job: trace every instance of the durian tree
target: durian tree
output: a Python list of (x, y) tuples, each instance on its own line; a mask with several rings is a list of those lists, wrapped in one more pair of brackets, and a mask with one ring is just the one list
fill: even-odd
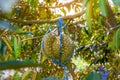
[[(59, 18), (62, 18), (67, 29), (69, 33), (69, 36), (63, 27), (64, 34), (62, 36), (62, 50), (61, 55), (62, 53), (61, 62), (62, 62), (66, 59), (71, 52), (73, 47), (72, 42), (74, 43), (74, 53), (64, 65), (68, 67), (68, 75), (70, 80), (104, 80), (101, 74), (107, 71), (109, 72), (108, 76), (106, 72), (106, 79), (111, 80), (120, 80), (120, 0), (0, 0), (0, 80), (44, 80), (62, 80), (64, 72), (63, 68), (59, 65), (56, 64), (50, 59), (46, 56), (42, 48), (42, 41), (44, 41), (44, 49), (48, 55), (57, 60), (59, 60), (60, 40), (60, 31), (58, 27)], [(46, 33), (52, 24), (52, 27), (46, 35)], [(6, 73), (5, 70), (11, 73), (9, 74)], [(5, 79), (4, 74), (7, 74)]]

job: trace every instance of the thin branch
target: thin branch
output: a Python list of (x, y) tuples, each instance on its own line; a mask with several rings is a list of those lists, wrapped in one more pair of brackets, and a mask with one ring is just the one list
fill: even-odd
[[(79, 52), (79, 51), (87, 49), (88, 47), (90, 50), (90, 47), (94, 46), (95, 48), (100, 47), (107, 46), (108, 44), (108, 42), (104, 41), (103, 42), (95, 43), (90, 44), (80, 45), (78, 49), (75, 50), (78, 52)], [(84, 48), (85, 48), (86, 49), (84, 49)]]
[(110, 31), (116, 29), (120, 27), (120, 25), (118, 25), (109, 29)]
[[(19, 23), (26, 24), (34, 24), (47, 23), (53, 23), (57, 22), (59, 18), (57, 18), (49, 20), (17, 20), (9, 18), (0, 14), (0, 17), (6, 19), (11, 22)], [(75, 14), (61, 17), (63, 20), (71, 19), (81, 16), (85, 13), (85, 8), (84, 10)]]

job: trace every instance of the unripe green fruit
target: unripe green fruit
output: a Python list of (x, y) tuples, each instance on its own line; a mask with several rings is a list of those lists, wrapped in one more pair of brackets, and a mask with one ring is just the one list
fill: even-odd
[[(46, 34), (43, 40), (44, 42), (44, 49), (47, 54), (48, 55), (57, 60), (58, 61), (59, 61), (59, 57), (60, 53), (59, 55), (60, 45), (60, 36), (55, 34), (54, 32), (49, 32), (51, 33)], [(63, 34), (62, 37), (62, 52), (61, 50), (62, 53), (61, 62), (64, 62), (72, 52), (73, 44), (72, 46), (72, 41), (69, 36), (68, 36), (65, 34)], [(43, 51), (42, 51), (43, 53), (45, 52)]]

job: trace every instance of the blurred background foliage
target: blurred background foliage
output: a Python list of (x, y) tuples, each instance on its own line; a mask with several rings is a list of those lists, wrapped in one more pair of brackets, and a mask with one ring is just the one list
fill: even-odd
[[(10, 2), (6, 0), (1, 0), (0, 3), (0, 72), (1, 80), (7, 78), (5, 79), (12, 80), (41, 80), (42, 78), (49, 77), (57, 78), (61, 79), (63, 75), (63, 69), (57, 65), (54, 64), (41, 53), (41, 43), (42, 39), (50, 25), (51, 23), (56, 29), (57, 25), (55, 24), (58, 20), (58, 17), (62, 17), (64, 21), (65, 22), (71, 37), (75, 44), (74, 43), (75, 48), (74, 49), (75, 51), (73, 57), (68, 61), (67, 65), (69, 73), (70, 78), (74, 80), (88, 80), (88, 75), (92, 75), (95, 73), (92, 73), (93, 70), (99, 73), (98, 67), (102, 66), (101, 65), (105, 67), (106, 68), (104, 69), (109, 71), (108, 80), (119, 80), (120, 78), (120, 1), (118, 0), (68, 0), (70, 1), (64, 0), (14, 0)], [(98, 80), (99, 75), (95, 74), (97, 80)], [(8, 71), (12, 72), (6, 76), (4, 75), (10, 72)], [(14, 69), (13, 71), (8, 69)], [(89, 80), (94, 80), (95, 79), (91, 79)]]

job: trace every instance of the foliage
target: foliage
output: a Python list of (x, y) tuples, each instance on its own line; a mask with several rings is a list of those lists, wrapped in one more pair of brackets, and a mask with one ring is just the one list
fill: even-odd
[[(81, 0), (65, 1), (59, 2), (61, 1), (51, 0), (53, 1), (47, 0), (15, 0), (15, 2), (13, 1), (8, 8), (11, 10), (4, 11), (2, 7), (4, 6), (0, 5), (0, 8), (2, 8), (0, 12), (0, 68), (1, 72), (6, 69), (14, 69), (14, 75), (8, 77), (9, 80), (20, 80), (20, 79), (24, 80), (28, 79), (33, 80), (38, 80), (47, 78), (56, 79), (61, 79), (63, 75), (64, 71), (60, 66), (55, 64), (50, 60), (42, 53), (41, 52), (41, 43), (42, 39), (50, 25), (51, 25), (52, 23), (53, 27), (51, 31), (58, 27), (57, 25), (58, 17), (62, 17), (73, 41), (74, 41), (74, 50), (75, 50), (74, 54), (71, 59), (66, 64), (67, 68), (68, 66), (69, 77), (73, 78), (74, 80), (81, 79), (85, 80), (85, 79), (89, 80), (89, 78), (96, 78), (91, 80), (99, 80), (97, 79), (100, 75), (99, 72), (98, 67), (102, 65), (103, 66), (109, 71), (108, 79), (110, 80), (114, 78), (116, 80), (120, 79), (118, 76), (120, 75), (120, 61), (119, 63), (120, 57), (120, 21), (119, 11), (120, 5), (120, 1), (118, 0), (112, 0), (110, 1), (114, 3), (111, 3), (107, 0)], [(91, 72), (94, 70), (98, 72), (98, 73)], [(27, 71), (26, 69), (25, 67), (27, 67)]]
[(92, 72), (90, 73), (89, 73), (86, 79), (87, 80), (92, 80), (90, 79), (95, 80), (97, 80), (95, 79), (100, 80), (100, 77), (97, 72)]

